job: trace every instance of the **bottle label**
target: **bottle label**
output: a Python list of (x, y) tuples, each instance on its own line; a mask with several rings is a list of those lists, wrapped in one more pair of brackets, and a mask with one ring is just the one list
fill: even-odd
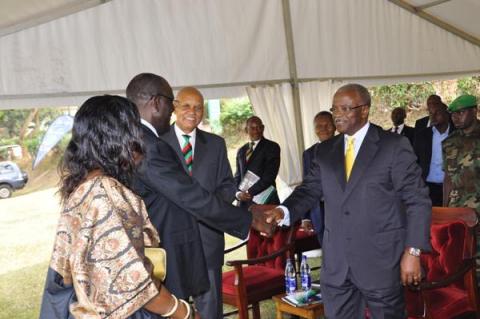
[(286, 277), (286, 281), (285, 279), (286, 285), (286, 292), (287, 294), (291, 294), (295, 292), (296, 290), (296, 279), (293, 277)]
[(311, 276), (309, 274), (305, 274), (303, 275), (302, 276), (301, 282), (302, 286), (302, 290), (306, 291), (311, 289)]

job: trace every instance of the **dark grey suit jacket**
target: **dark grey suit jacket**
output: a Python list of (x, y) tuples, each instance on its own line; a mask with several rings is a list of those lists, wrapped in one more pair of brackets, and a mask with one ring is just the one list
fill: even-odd
[[(197, 180), (203, 188), (211, 193), (216, 193), (229, 204), (235, 199), (236, 187), (228, 160), (226, 147), (224, 139), (219, 136), (197, 129), (192, 170), (192, 177)], [(210, 268), (218, 268), (222, 266), (224, 261), (224, 233), (211, 227), (200, 221), (199, 226), (203, 249), (207, 260), (207, 266)], [(188, 171), (175, 131), (173, 124), (169, 131), (159, 137), (165, 141), (176, 151), (186, 173)]]
[(349, 269), (360, 287), (371, 290), (397, 286), (400, 284), (400, 259), (406, 247), (415, 247), (424, 250), (430, 250), (429, 240), (431, 217), (431, 202), (428, 195), (428, 191), (421, 177), (421, 172), (408, 139), (395, 133), (386, 132), (378, 126), (371, 124), (355, 160), (349, 181), (346, 182), (344, 164), (344, 135), (341, 134), (319, 145), (314, 149), (322, 156), (316, 156), (309, 174), (283, 204), (290, 210), (292, 224), (296, 221), (323, 196), (325, 205), (325, 226), (323, 244), (322, 282), (337, 286), (345, 282)]
[(222, 199), (202, 188), (200, 184), (185, 172), (174, 149), (164, 141), (158, 138), (147, 127), (143, 127), (144, 139), (146, 146), (146, 154), (134, 181), (134, 190), (144, 199), (150, 219), (159, 232), (161, 244), (167, 251), (167, 275), (165, 284), (169, 290), (179, 297), (184, 298), (197, 295), (206, 291), (209, 287), (206, 264), (197, 221), (202, 221), (209, 226), (239, 238), (247, 238), (253, 216), (244, 210), (228, 204)]

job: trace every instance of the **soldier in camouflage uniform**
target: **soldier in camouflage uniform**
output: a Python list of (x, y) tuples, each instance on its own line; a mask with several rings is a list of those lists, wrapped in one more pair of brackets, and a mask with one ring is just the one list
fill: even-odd
[(469, 207), (475, 209), (478, 215), (480, 212), (480, 122), (477, 118), (477, 100), (474, 96), (468, 95), (462, 95), (456, 99), (450, 104), (448, 109), (452, 116), (452, 121), (457, 129), (446, 139), (442, 143), (443, 149), (445, 178), (444, 185), (445, 194), (444, 198), (445, 206), (454, 207)]

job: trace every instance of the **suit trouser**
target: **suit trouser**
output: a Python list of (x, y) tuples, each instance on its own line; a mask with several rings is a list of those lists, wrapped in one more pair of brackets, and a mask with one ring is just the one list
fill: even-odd
[(427, 187), (428, 185), (429, 191), (429, 195), (431, 199), (432, 203), (432, 206), (443, 206), (443, 184), (441, 183), (434, 183), (426, 182)]
[(333, 286), (328, 284), (322, 283), (321, 289), (325, 310), (325, 315), (327, 319), (365, 318), (365, 313), (367, 306), (371, 319), (402, 319), (407, 318), (404, 301), (404, 291), (399, 279), (398, 286), (384, 289), (379, 289), (373, 290), (363, 289), (357, 285), (350, 271), (349, 272), (345, 281), (341, 286)]
[(210, 283), (210, 289), (206, 292), (200, 295), (193, 298), (196, 307), (199, 313), (201, 318), (212, 319), (222, 319), (223, 317), (222, 285), (222, 271), (221, 266), (220, 268), (208, 269), (208, 276)]

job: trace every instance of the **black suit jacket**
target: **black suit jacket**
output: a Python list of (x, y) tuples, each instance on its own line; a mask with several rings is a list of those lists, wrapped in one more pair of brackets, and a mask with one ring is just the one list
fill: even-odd
[(139, 168), (134, 181), (134, 189), (143, 199), (146, 205), (150, 219), (159, 232), (161, 244), (167, 251), (167, 274), (165, 286), (177, 296), (183, 298), (190, 296), (195, 296), (207, 290), (209, 286), (205, 259), (198, 227), (198, 220), (214, 228), (240, 238), (246, 238), (251, 224), (252, 217), (242, 209), (229, 205), (219, 197), (202, 188), (198, 182), (186, 174), (174, 150), (164, 141), (156, 137), (151, 130), (143, 126), (144, 141), (146, 146), (146, 152), (144, 160)]
[(316, 156), (309, 174), (283, 204), (289, 209), (292, 223), (296, 221), (323, 196), (325, 205), (325, 226), (323, 242), (322, 282), (336, 286), (341, 285), (345, 280), (350, 269), (359, 287), (372, 290), (398, 286), (400, 282), (400, 259), (406, 247), (415, 247), (424, 250), (430, 250), (429, 240), (431, 217), (431, 203), (411, 146), (407, 139), (396, 134), (385, 131), (376, 125), (371, 124), (356, 157), (350, 178), (346, 183), (344, 152), (344, 135), (340, 134), (318, 145), (315, 150), (320, 156)]
[[(236, 160), (236, 167), (235, 180), (237, 188), (248, 170), (251, 171), (261, 178), (247, 191), (254, 196), (272, 185), (276, 187), (275, 180), (278, 174), (280, 163), (280, 146), (276, 143), (268, 139), (262, 138), (254, 150), (247, 164), (246, 159), (246, 151), (248, 150), (249, 144), (248, 143), (244, 145), (238, 150)], [(275, 191), (268, 204), (275, 204), (279, 203), (277, 192)]]
[(414, 130), (415, 135), (417, 134), (424, 129), (428, 127), (427, 126), (429, 121), (429, 116), (426, 116), (421, 118), (417, 120), (416, 120), (414, 128), (415, 132)]
[[(226, 147), (224, 139), (219, 136), (197, 129), (194, 150), (194, 156), (192, 170), (192, 177), (197, 180), (202, 187), (211, 193), (215, 193), (228, 203), (231, 203), (235, 199), (236, 187), (228, 160)], [(218, 268), (222, 266), (224, 261), (224, 233), (200, 221), (199, 227), (203, 248), (207, 262), (208, 268)], [(188, 170), (175, 131), (173, 124), (169, 131), (159, 137), (166, 141), (175, 151), (183, 166), (186, 173)]]
[[(416, 130), (412, 127), (405, 125), (404, 126), (402, 132), (399, 134), (408, 138), (412, 146), (414, 145), (415, 131)], [(391, 128), (387, 131), (390, 131), (391, 132), (393, 128)]]
[[(414, 146), (414, 150), (417, 157), (417, 161), (420, 166), (422, 170), (422, 177), (425, 181), (429, 173), (431, 161), (432, 153), (432, 148), (433, 132), (432, 127), (427, 127), (417, 133), (415, 137)], [(449, 129), (449, 135), (454, 130), (453, 125), (450, 125), (448, 131)]]

